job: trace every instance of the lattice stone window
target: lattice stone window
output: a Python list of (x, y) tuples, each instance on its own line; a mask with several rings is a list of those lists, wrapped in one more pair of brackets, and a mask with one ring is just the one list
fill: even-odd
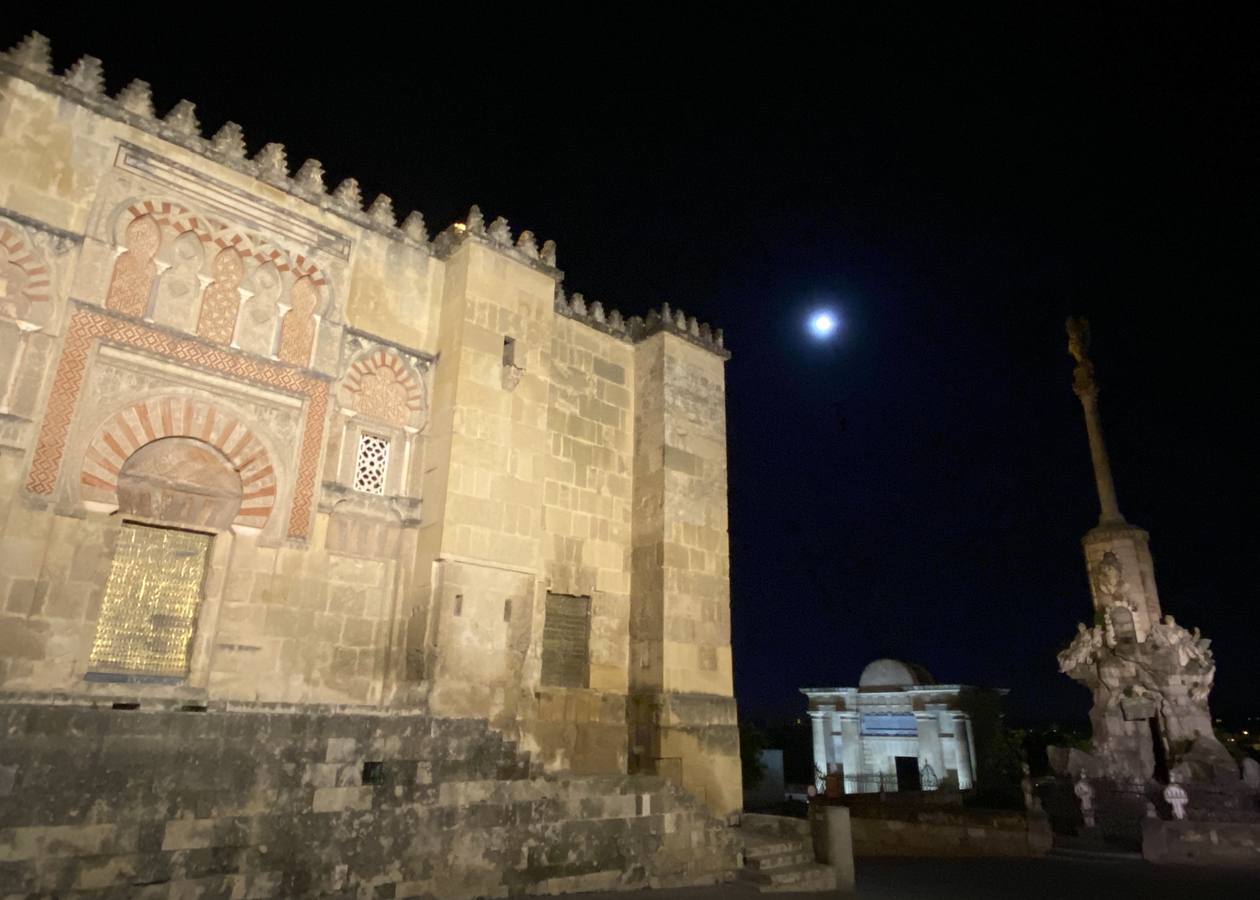
[(589, 597), (548, 593), (546, 600), (542, 653), (541, 684), (550, 686), (586, 688), (589, 683), (589, 644), (591, 609)]
[(353, 485), (355, 490), (375, 494), (384, 494), (389, 453), (389, 438), (369, 433), (362, 433), (360, 438)]
[(202, 594), (210, 535), (127, 523), (121, 528), (110, 569), (89, 662), (92, 673), (122, 673), (160, 678), (181, 678), (187, 674), (192, 639)]

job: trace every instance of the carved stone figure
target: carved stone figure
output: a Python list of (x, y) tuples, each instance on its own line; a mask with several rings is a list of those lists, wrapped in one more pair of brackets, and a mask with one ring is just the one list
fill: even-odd
[(1026, 810), (1032, 810), (1037, 808), (1038, 803), (1034, 793), (1033, 783), (1031, 777), (1029, 764), (1025, 763), (1021, 765), (1022, 771), (1021, 780), (1020, 784)]
[(1170, 774), (1170, 782), (1163, 791), (1163, 796), (1172, 808), (1173, 817), (1178, 820), (1184, 820), (1186, 816), (1186, 809), (1189, 799), (1186, 790), (1177, 783), (1178, 777), (1175, 772)]
[(1072, 643), (1063, 651), (1059, 655), (1060, 672), (1071, 673), (1079, 667), (1091, 665), (1096, 661), (1104, 644), (1103, 631), (1099, 627), (1088, 628), (1082, 623), (1078, 623), (1078, 632)]
[(1095, 825), (1095, 813), (1093, 803), (1095, 790), (1082, 772), (1073, 789), (1074, 793), (1078, 799), (1081, 813), (1084, 820), (1085, 827), (1092, 829)]
[(1100, 606), (1118, 604), (1133, 609), (1121, 566), (1115, 554), (1107, 551), (1095, 569), (1094, 580)]

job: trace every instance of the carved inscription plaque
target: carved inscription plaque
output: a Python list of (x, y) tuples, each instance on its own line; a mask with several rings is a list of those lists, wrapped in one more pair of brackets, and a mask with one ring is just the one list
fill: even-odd
[(589, 670), (590, 597), (575, 596), (548, 593), (546, 603), (542, 652), (542, 666), (541, 681), (543, 685), (584, 688), (588, 686)]
[(95, 672), (112, 672), (152, 676), (177, 677), (187, 675), (191, 643), (202, 592), (210, 535), (125, 523), (118, 539), (90, 658), (90, 669)]

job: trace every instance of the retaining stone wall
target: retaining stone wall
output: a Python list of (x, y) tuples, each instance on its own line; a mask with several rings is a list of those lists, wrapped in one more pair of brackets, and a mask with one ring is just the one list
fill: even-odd
[(1142, 853), (1146, 860), (1156, 863), (1219, 865), (1241, 865), (1260, 866), (1260, 824), (1147, 819), (1143, 823)]
[(139, 898), (482, 897), (709, 883), (732, 878), (736, 863), (735, 840), (723, 822), (664, 780), (647, 776), (531, 777), (527, 758), (479, 720), (310, 708), (126, 709), (19, 703), (0, 706), (0, 898), (53, 893), (60, 897)]
[(851, 828), (854, 856), (921, 856), (966, 857), (994, 856), (1043, 857), (1051, 848), (1052, 834), (1045, 816), (973, 810), (945, 811), (877, 810), (852, 808)]

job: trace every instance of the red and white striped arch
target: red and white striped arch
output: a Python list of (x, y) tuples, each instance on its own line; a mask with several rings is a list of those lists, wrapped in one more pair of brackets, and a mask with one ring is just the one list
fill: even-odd
[(224, 249), (231, 247), (244, 259), (253, 259), (260, 265), (272, 262), (280, 273), (291, 272), (294, 280), (309, 276), (318, 288), (326, 284), (325, 276), (315, 264), (300, 254), (293, 257), (258, 236), (244, 234), (221, 221), (196, 214), (180, 204), (165, 200), (143, 199), (130, 204), (120, 226), (119, 236), (130, 221), (147, 215), (152, 217), (158, 224), (178, 236), (188, 231), (194, 232), (211, 253), (216, 252), (213, 248)]
[(408, 424), (420, 416), (424, 408), (424, 387), (418, 373), (395, 353), (384, 348), (375, 348), (362, 354), (351, 364), (344, 379), (343, 384), (348, 404), (362, 412), (360, 399), (364, 388), (364, 378), (385, 371), (390, 372), (395, 383), (405, 390), (396, 403), (390, 402), (387, 409), (382, 407), (378, 399), (373, 405), (371, 413), (400, 425)]
[(25, 299), (32, 302), (47, 302), (50, 298), (50, 275), (47, 266), (34, 254), (21, 234), (0, 221), (0, 246), (5, 252), (8, 262), (21, 270), (26, 279), (22, 289)]
[(87, 446), (80, 476), (81, 499), (117, 506), (117, 487), (119, 474), (124, 462), (140, 447), (165, 437), (188, 437), (204, 441), (220, 450), (240, 475), (243, 491), (242, 503), (234, 523), (260, 529), (266, 525), (276, 502), (277, 478), (267, 449), (246, 424), (213, 404), (192, 398), (167, 396), (153, 398), (124, 408), (107, 419)]

